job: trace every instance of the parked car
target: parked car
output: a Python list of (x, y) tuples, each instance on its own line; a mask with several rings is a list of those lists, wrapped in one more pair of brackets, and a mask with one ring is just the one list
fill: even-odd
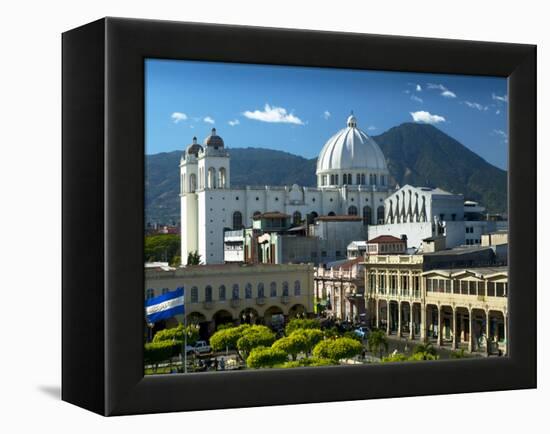
[(193, 354), (191, 353), (199, 354), (211, 353), (211, 348), (206, 341), (202, 340), (200, 340), (195, 343), (195, 345), (188, 345), (186, 346), (186, 350), (187, 354)]

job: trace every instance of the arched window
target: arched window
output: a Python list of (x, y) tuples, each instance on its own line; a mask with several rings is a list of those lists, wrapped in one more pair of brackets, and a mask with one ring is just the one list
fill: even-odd
[(365, 178), (365, 174), (361, 174), (361, 184), (364, 185), (366, 180)]
[(298, 225), (301, 223), (302, 217), (300, 212), (299, 211), (295, 211), (293, 214), (293, 223), (294, 225)]
[(369, 174), (369, 185), (373, 185), (373, 174)]
[(375, 174), (373, 174), (373, 184), (376, 185), (377, 183), (377, 175)]
[(277, 297), (277, 287), (276, 282), (271, 282), (270, 287), (270, 297)]
[(377, 220), (378, 224), (383, 224), (384, 222), (384, 206), (379, 206), (377, 210)]
[(355, 216), (359, 213), (358, 212), (357, 207), (352, 205), (348, 209), (348, 215)]
[(212, 287), (209, 285), (205, 287), (205, 301), (208, 302), (212, 302)]
[(198, 288), (195, 286), (191, 288), (191, 303), (198, 303), (198, 297), (199, 299), (198, 292)]
[(358, 174), (356, 176), (356, 184), (360, 185), (361, 183), (361, 176), (362, 175)]
[(224, 167), (220, 167), (218, 171), (218, 184), (219, 188), (227, 188), (226, 170)]
[(296, 280), (294, 283), (294, 296), (300, 296), (301, 294), (301, 288), (300, 281)]
[(318, 216), (318, 213), (314, 211), (310, 212), (312, 213), (307, 214), (307, 223), (309, 224), (313, 224), (315, 220)]
[(339, 185), (339, 176), (337, 173), (335, 176), (335, 185)]
[(335, 181), (335, 178), (333, 174), (331, 174), (330, 177), (330, 184), (333, 185), (335, 184), (334, 179)]
[(242, 213), (238, 211), (235, 211), (233, 214), (233, 229), (236, 230), (241, 229), (243, 228)]
[(197, 186), (197, 181), (196, 176), (195, 174), (191, 174), (189, 177), (189, 191), (193, 193), (196, 190)]
[(208, 188), (215, 189), (216, 187), (216, 173), (215, 169), (211, 167), (211, 168), (208, 169), (207, 176), (208, 174), (207, 184)]
[(146, 299), (148, 300), (155, 297), (154, 296), (155, 292), (153, 288), (148, 288), (146, 291)]
[(353, 184), (352, 175), (353, 174), (348, 174), (348, 184), (351, 185)]
[(221, 301), (225, 301), (226, 299), (226, 289), (225, 285), (221, 285), (219, 288), (219, 294), (218, 299)]
[(238, 284), (234, 284), (232, 288), (232, 299), (235, 300), (239, 299), (240, 297), (239, 290), (239, 286)]
[(328, 213), (328, 216), (335, 216), (335, 213), (332, 211)]
[(370, 206), (364, 206), (363, 209), (363, 224), (366, 225), (367, 225), (371, 224), (372, 220), (372, 210)]
[(343, 185), (347, 185), (348, 183), (348, 176), (347, 174), (343, 174)]
[(252, 285), (249, 283), (248, 282), (245, 286), (245, 298), (248, 299), (252, 298)]
[(258, 288), (257, 286), (258, 294), (258, 298), (264, 298), (265, 294), (264, 293), (264, 285), (261, 281), (259, 284), (258, 282)]
[(186, 192), (185, 189), (185, 178), (186, 180), (185, 174), (182, 174), (180, 178), (180, 191), (182, 194)]
[(284, 296), (288, 296), (289, 294), (289, 287), (288, 282), (284, 281), (282, 284), (282, 295)]

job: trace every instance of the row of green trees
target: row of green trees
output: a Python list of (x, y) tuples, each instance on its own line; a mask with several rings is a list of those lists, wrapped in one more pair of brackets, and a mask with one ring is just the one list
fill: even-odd
[(153, 365), (155, 371), (157, 370), (158, 364), (178, 355), (182, 353), (185, 339), (184, 332), (187, 333), (187, 345), (194, 345), (197, 341), (199, 337), (199, 330), (198, 326), (192, 325), (185, 327), (181, 324), (176, 327), (162, 330), (156, 333), (152, 341), (145, 344), (144, 351), (144, 363), (147, 365)]
[[(240, 358), (250, 368), (288, 367), (333, 365), (338, 364), (340, 360), (356, 356), (364, 350), (361, 342), (354, 338), (335, 335), (333, 330), (322, 330), (319, 321), (312, 319), (294, 319), (289, 322), (285, 329), (285, 336), (277, 340), (275, 334), (267, 327), (262, 325), (243, 325), (225, 328), (217, 331), (210, 339), (210, 345), (214, 351), (235, 350)], [(300, 355), (304, 356), (299, 359)]]

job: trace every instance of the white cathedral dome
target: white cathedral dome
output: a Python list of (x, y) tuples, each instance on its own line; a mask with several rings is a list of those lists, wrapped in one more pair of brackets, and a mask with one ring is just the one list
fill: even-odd
[(347, 118), (347, 127), (339, 131), (328, 140), (322, 149), (318, 157), (316, 173), (319, 177), (318, 186), (365, 184), (386, 185), (388, 173), (386, 161), (382, 151), (375, 141), (357, 126), (357, 120), (353, 114)]

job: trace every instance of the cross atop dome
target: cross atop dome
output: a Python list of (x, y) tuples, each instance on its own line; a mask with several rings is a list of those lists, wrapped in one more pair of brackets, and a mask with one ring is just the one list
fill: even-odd
[(351, 128), (356, 128), (357, 126), (357, 120), (354, 115), (352, 110), (350, 115), (347, 120), (347, 126)]

